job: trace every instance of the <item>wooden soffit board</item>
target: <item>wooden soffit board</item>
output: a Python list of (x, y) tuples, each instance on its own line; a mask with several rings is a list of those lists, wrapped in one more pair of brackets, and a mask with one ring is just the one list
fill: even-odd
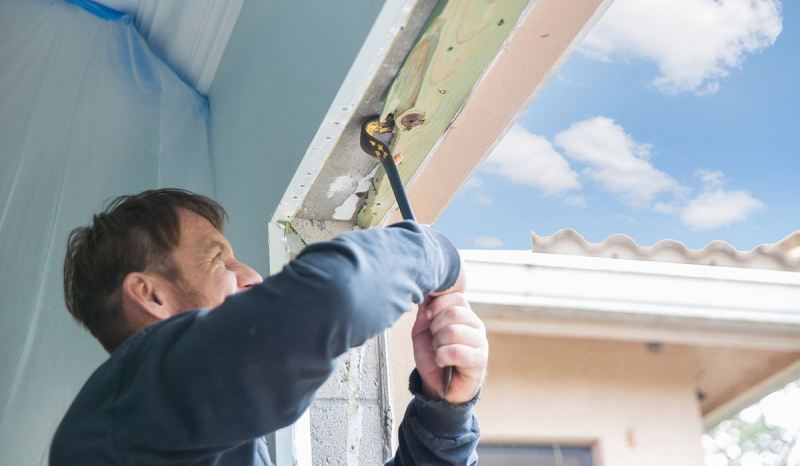
[[(420, 222), (432, 223), (531, 98), (607, 8), (613, 0), (499, 0), (439, 2), (389, 90), (381, 115), (385, 119), (391, 112), (397, 123), (390, 147), (398, 162), (400, 175), (409, 190), (409, 196)], [(373, 180), (357, 222), (362, 228), (385, 223), (393, 213), (394, 198), (384, 173), (380, 169)], [(417, 126), (403, 125), (403, 119), (409, 115), (421, 117), (424, 121)]]

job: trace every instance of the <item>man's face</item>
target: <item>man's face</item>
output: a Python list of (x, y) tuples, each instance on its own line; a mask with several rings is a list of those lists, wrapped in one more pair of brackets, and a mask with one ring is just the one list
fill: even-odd
[(262, 277), (253, 269), (235, 259), (231, 245), (222, 233), (203, 217), (187, 210), (180, 210), (180, 234), (178, 246), (173, 252), (173, 259), (181, 274), (175, 283), (180, 308), (174, 311), (179, 312), (202, 308), (212, 308), (221, 304), (227, 296), (244, 290), (251, 286), (262, 282)]

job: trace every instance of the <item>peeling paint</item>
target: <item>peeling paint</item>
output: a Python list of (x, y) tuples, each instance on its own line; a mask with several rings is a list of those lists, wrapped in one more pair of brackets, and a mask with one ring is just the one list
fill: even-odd
[(326, 196), (329, 199), (339, 192), (353, 187), (354, 178), (348, 175), (343, 175), (335, 178), (329, 187)]
[[(362, 199), (361, 194), (369, 190), (372, 180), (375, 176), (380, 165), (376, 165), (372, 171), (358, 182), (355, 192), (349, 196), (345, 201), (336, 208), (332, 216), (336, 220), (347, 221), (352, 219), (356, 213), (359, 203)], [(337, 178), (331, 186), (331, 188), (342, 178), (351, 178), (345, 175)], [(329, 189), (328, 194), (328, 198), (332, 197), (331, 190)]]
[(346, 199), (344, 203), (343, 203), (334, 210), (333, 217), (334, 219), (343, 221), (350, 220), (354, 215), (358, 206), (359, 197), (355, 193)]

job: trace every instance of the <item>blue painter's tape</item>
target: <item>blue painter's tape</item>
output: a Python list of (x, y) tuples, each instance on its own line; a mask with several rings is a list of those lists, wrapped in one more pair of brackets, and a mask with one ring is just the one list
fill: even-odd
[(74, 4), (95, 15), (105, 20), (115, 21), (126, 15), (124, 13), (97, 3), (91, 0), (65, 0), (68, 2)]

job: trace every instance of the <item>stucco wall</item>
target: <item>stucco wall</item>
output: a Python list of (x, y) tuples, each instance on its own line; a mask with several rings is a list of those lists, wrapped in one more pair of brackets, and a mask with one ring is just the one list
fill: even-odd
[[(694, 368), (691, 352), (687, 348), (664, 346), (660, 352), (652, 352), (643, 344), (491, 334), (490, 339), (490, 361), (489, 372), (477, 410), (481, 426), (483, 442), (544, 444), (557, 442), (593, 446), (597, 465), (610, 466), (701, 466), (703, 462), (701, 439), (703, 429), (693, 382)], [(405, 378), (413, 363), (409, 347), (410, 315), (391, 332), (391, 347), (394, 403), (398, 417), (409, 398)]]

